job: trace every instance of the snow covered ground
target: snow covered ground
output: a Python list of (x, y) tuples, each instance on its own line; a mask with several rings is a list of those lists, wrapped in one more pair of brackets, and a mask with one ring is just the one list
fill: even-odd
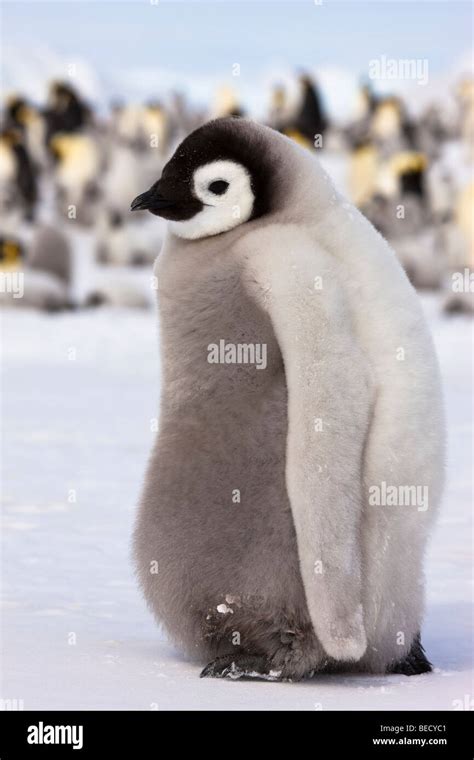
[(322, 710), (337, 709), (464, 709), (473, 693), (471, 639), (471, 545), (472, 323), (465, 317), (442, 318), (436, 298), (423, 298), (437, 344), (444, 378), (449, 426), (449, 476), (442, 512), (428, 555), (428, 603), (423, 642), (436, 669), (433, 674), (408, 678), (403, 676), (326, 676), (301, 684), (250, 683), (199, 679), (199, 665), (188, 662), (159, 633), (137, 589), (129, 560), (131, 528), (146, 460), (152, 441), (152, 419), (156, 417), (159, 383), (156, 321), (152, 313), (107, 309), (48, 316), (20, 310), (2, 313), (3, 449), (4, 542), (2, 579), (3, 603), (3, 652), (1, 698), (23, 700), (24, 709), (277, 709)]

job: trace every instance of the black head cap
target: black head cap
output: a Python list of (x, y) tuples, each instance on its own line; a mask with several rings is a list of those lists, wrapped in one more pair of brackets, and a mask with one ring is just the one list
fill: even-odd
[[(228, 160), (243, 166), (249, 174), (254, 201), (251, 219), (258, 218), (272, 209), (273, 168), (268, 153), (268, 145), (251, 123), (236, 117), (225, 117), (207, 123), (190, 134), (180, 145), (163, 170), (161, 178), (146, 192), (135, 198), (131, 205), (132, 210), (145, 208), (155, 214), (174, 221), (184, 221), (190, 219), (202, 210), (204, 203), (193, 194), (193, 175), (200, 166), (219, 160)], [(226, 189), (216, 184), (212, 191), (219, 195)]]

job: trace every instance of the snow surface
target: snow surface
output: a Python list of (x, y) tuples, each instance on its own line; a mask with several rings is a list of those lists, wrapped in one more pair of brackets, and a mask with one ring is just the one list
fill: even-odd
[(471, 610), (471, 544), (472, 322), (466, 317), (443, 317), (436, 297), (423, 298), (436, 341), (444, 377), (449, 425), (449, 477), (442, 513), (428, 553), (428, 604), (423, 640), (436, 669), (433, 674), (417, 676), (324, 676), (306, 683), (231, 682), (199, 678), (200, 665), (188, 662), (158, 631), (136, 587), (129, 557), (132, 525), (147, 456), (152, 443), (159, 388), (157, 329), (153, 312), (106, 309), (44, 316), (27, 310), (5, 311), (2, 316), (4, 536), (3, 567), (3, 677), (0, 698), (23, 700), (24, 709), (249, 709), (272, 710), (457, 709), (472, 697)]

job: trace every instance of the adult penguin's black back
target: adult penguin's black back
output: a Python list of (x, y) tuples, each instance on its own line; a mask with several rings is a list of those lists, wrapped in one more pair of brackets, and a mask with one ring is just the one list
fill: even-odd
[(322, 107), (321, 98), (316, 84), (308, 77), (305, 76), (300, 79), (303, 90), (303, 96), (300, 110), (296, 117), (294, 127), (298, 131), (312, 143), (313, 143), (316, 135), (323, 135), (328, 127), (328, 123)]

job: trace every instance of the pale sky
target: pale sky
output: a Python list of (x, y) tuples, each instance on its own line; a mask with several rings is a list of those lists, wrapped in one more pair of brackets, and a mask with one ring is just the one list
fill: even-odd
[(431, 78), (435, 78), (463, 65), (472, 46), (472, 4), (450, 0), (356, 1), (323, 0), (320, 5), (311, 0), (239, 2), (223, 0), (211, 2), (176, 0), (135, 0), (131, 2), (116, 0), (58, 0), (52, 2), (13, 0), (3, 0), (1, 37), (6, 49), (2, 57), (4, 89), (22, 87), (34, 92), (41, 76), (59, 75), (67, 62), (78, 62), (82, 81), (91, 98), (115, 97), (132, 92), (145, 93), (177, 86), (198, 97), (208, 97), (208, 89), (231, 79), (233, 63), (240, 63), (239, 90), (254, 98), (255, 83), (283, 78), (286, 72), (302, 68), (322, 72), (327, 89), (337, 82), (339, 99), (346, 97), (341, 82), (346, 79), (346, 86), (367, 74), (370, 60), (379, 56), (428, 59)]

